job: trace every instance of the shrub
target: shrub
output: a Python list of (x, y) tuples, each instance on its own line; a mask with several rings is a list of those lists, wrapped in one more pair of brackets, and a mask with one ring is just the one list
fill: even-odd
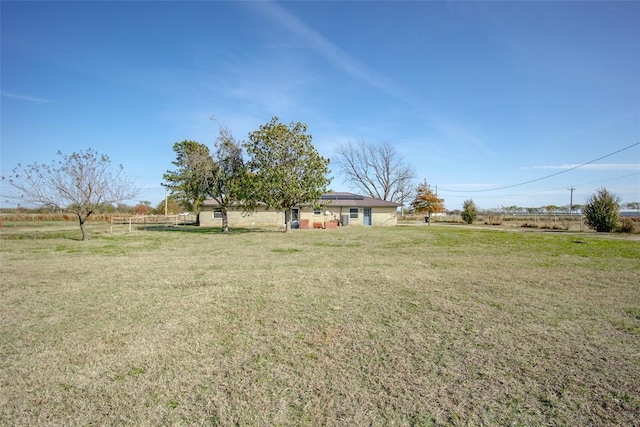
[(476, 218), (478, 213), (477, 208), (474, 202), (470, 199), (463, 202), (463, 207), (462, 218), (464, 222), (471, 225)]
[(583, 210), (586, 225), (598, 232), (611, 232), (616, 228), (619, 219), (620, 199), (615, 195), (607, 191), (606, 188), (602, 188), (588, 198)]
[(625, 218), (622, 218), (619, 226), (617, 230), (622, 233), (637, 233), (638, 231), (636, 228), (636, 224), (634, 220), (633, 219), (628, 217), (623, 217)]

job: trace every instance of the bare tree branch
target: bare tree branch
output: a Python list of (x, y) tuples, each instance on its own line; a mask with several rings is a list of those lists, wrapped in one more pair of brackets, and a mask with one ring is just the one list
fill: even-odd
[(140, 192), (124, 173), (122, 165), (114, 169), (108, 156), (99, 154), (91, 149), (86, 150), (66, 155), (58, 151), (59, 158), (48, 164), (34, 163), (26, 166), (18, 165), (9, 176), (3, 176), (2, 180), (6, 182), (13, 188), (13, 192), (7, 196), (28, 205), (46, 206), (74, 213), (78, 218), (84, 241), (89, 239), (84, 223), (100, 204), (113, 204), (136, 197)]
[(415, 174), (411, 166), (401, 157), (390, 143), (370, 144), (361, 139), (356, 143), (349, 141), (337, 147), (334, 163), (338, 165), (339, 171), (345, 182), (368, 196), (384, 200), (392, 201), (404, 204), (411, 195), (414, 184)]

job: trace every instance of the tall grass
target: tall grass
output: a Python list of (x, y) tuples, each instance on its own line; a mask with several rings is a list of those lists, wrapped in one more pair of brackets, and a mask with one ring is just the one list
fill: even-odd
[(119, 235), (97, 234), (84, 243), (61, 236), (20, 239), (0, 233), (0, 423), (11, 425), (167, 425), (635, 425), (640, 418), (640, 256), (639, 241), (601, 235), (491, 231), (441, 226), (369, 228), (344, 227), (337, 230), (298, 230), (290, 235), (269, 230), (234, 230), (229, 235), (197, 228), (162, 228)]

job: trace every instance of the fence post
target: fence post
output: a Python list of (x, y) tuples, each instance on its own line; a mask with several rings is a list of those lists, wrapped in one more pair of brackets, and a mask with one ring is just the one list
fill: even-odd
[(130, 216), (129, 219), (129, 233), (131, 232), (132, 228), (131, 224), (132, 220)]

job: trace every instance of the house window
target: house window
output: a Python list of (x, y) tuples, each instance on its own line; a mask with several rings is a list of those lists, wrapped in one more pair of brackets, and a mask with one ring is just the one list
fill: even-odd
[(315, 216), (320, 216), (322, 214), (322, 210), (320, 209), (314, 209), (313, 214)]
[(359, 209), (357, 208), (350, 208), (350, 218), (353, 219), (357, 219), (358, 217), (358, 213)]
[(213, 219), (222, 219), (222, 212), (220, 210), (217, 210), (213, 211)]

